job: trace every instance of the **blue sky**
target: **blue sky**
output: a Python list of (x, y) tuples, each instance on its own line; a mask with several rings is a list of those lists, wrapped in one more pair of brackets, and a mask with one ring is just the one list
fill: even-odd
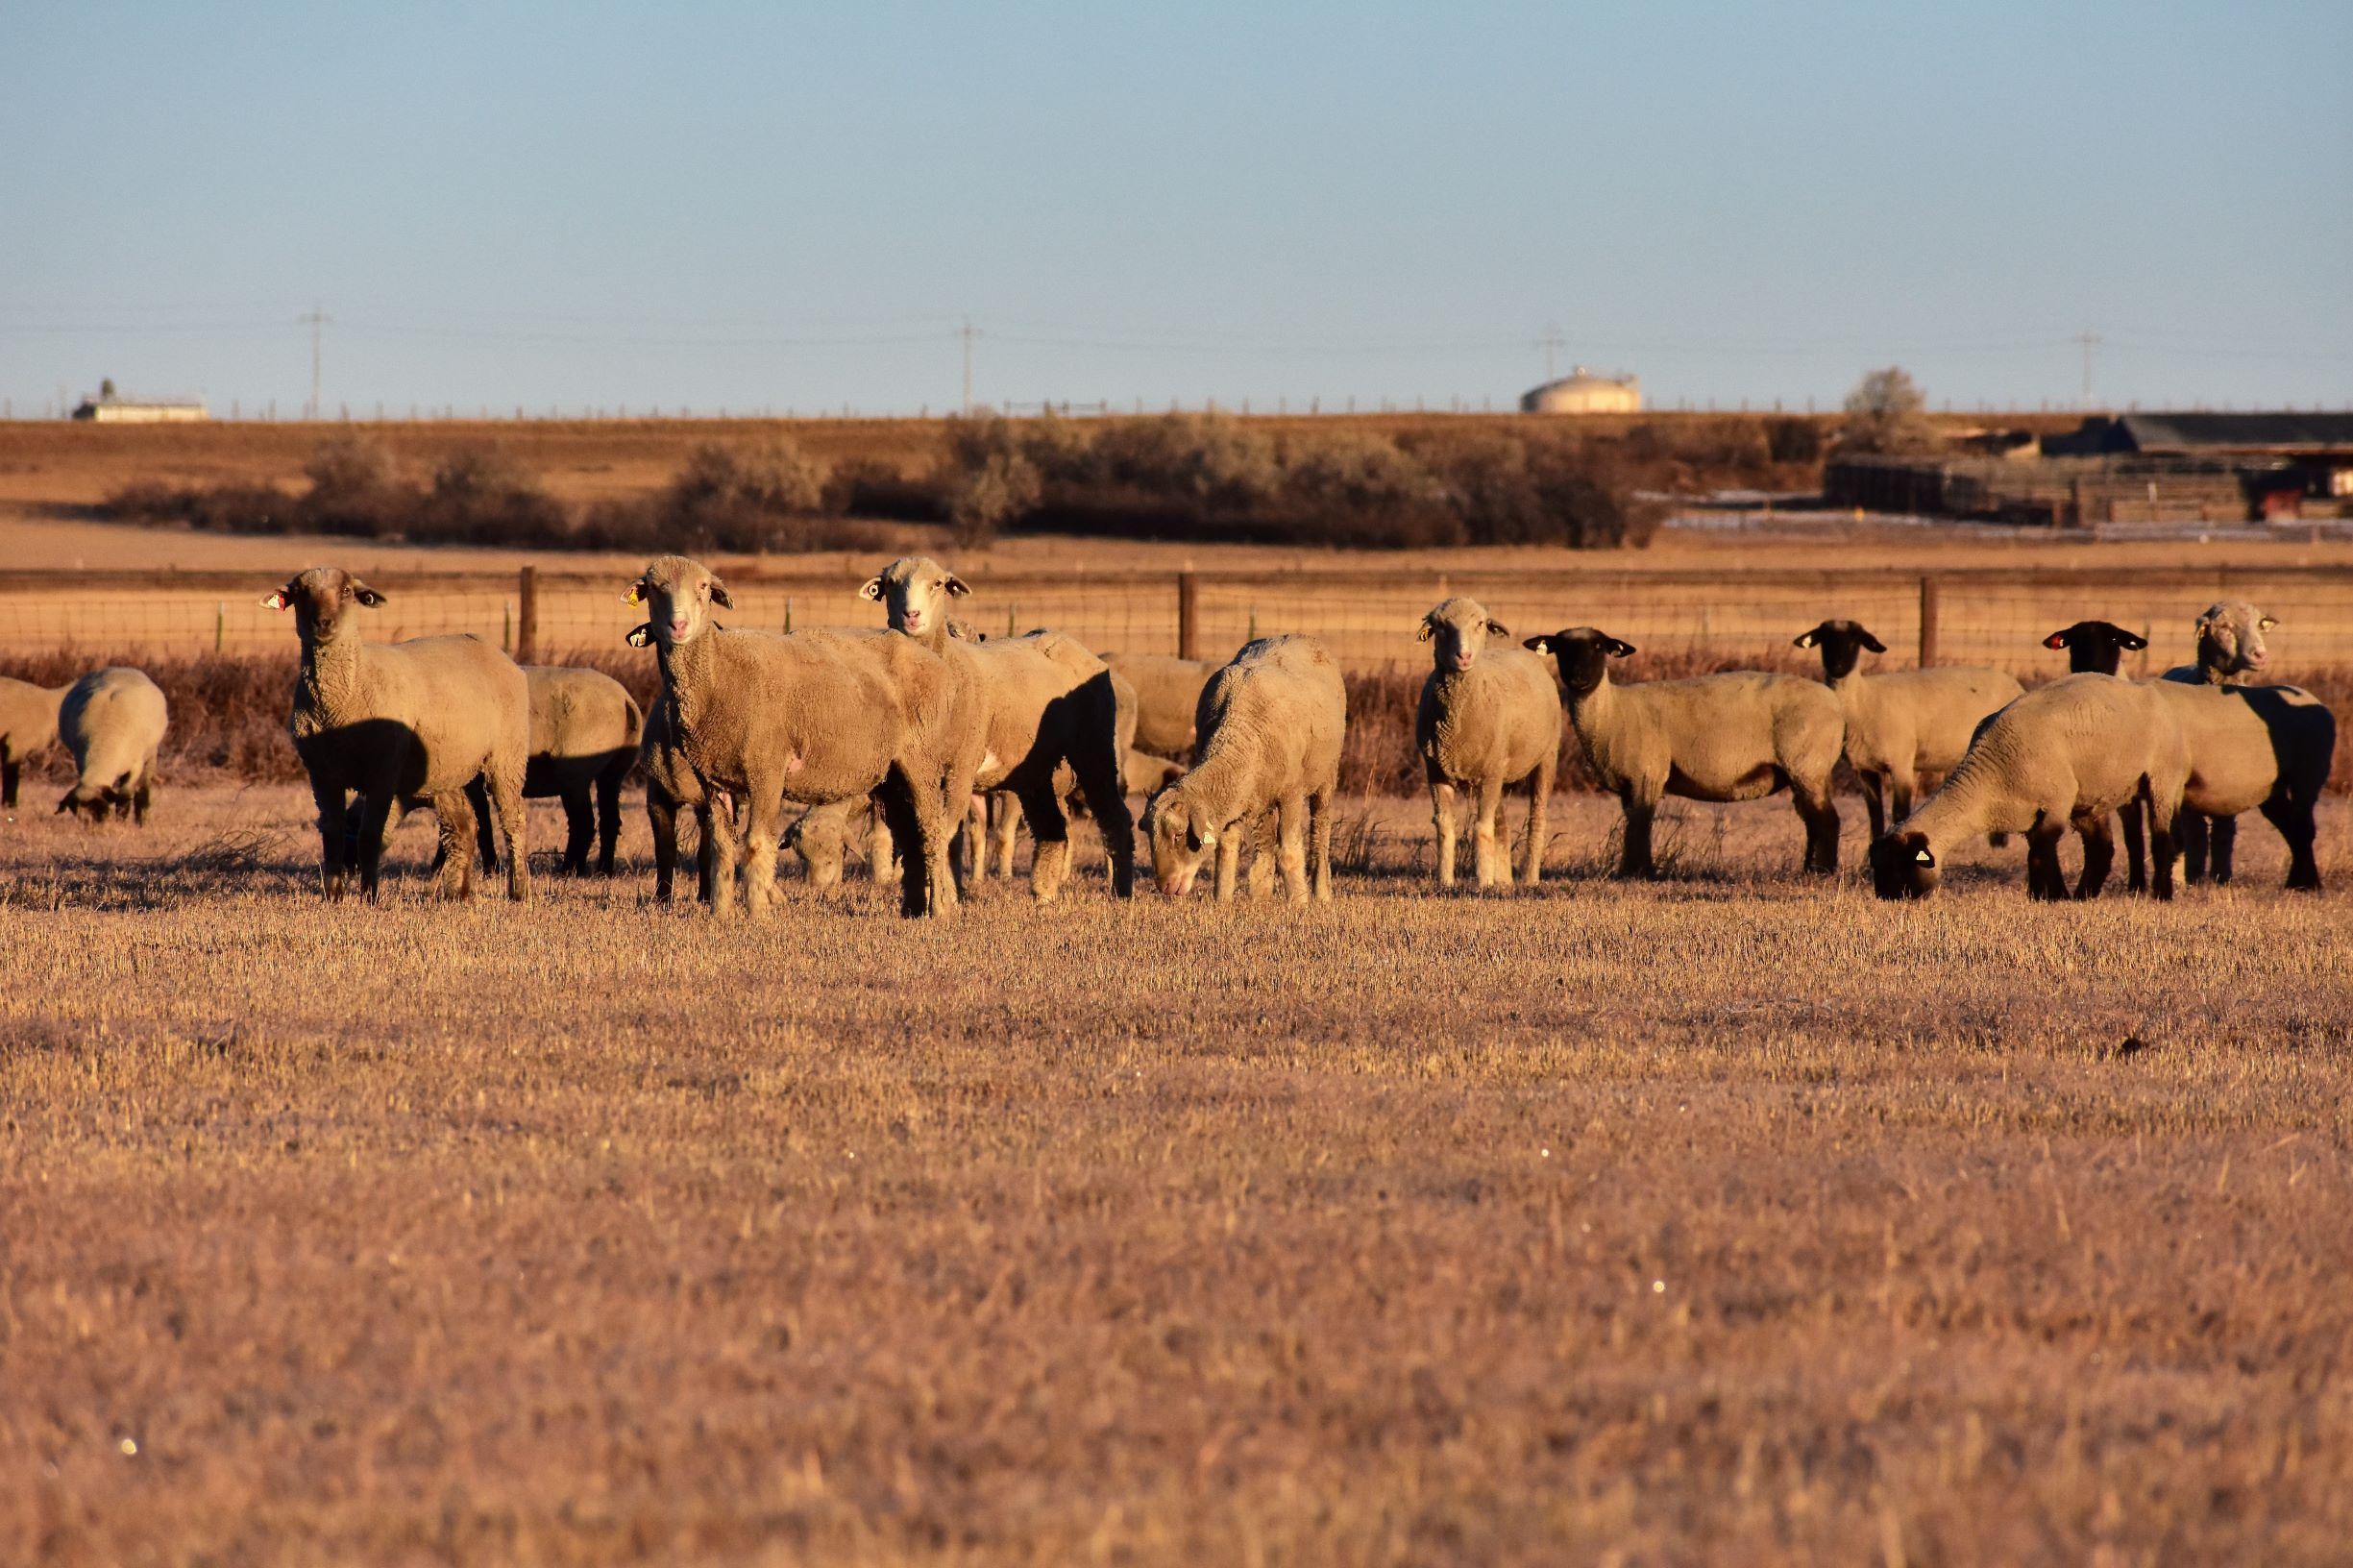
[(961, 397), (958, 324), (976, 325), (975, 395), (983, 401), (1505, 403), (1543, 374), (1542, 331), (1556, 324), (1570, 361), (1638, 372), (1655, 404), (1832, 405), (1868, 367), (1901, 362), (1942, 402), (2071, 405), (2081, 389), (2080, 331), (2096, 331), (2095, 395), (2153, 405), (2353, 403), (2353, 5), (16, 5), (0, 12), (0, 390), (20, 415), (110, 375), (126, 389), (296, 411), (309, 384), (308, 306), (326, 308), (325, 402), (336, 406), (938, 409)]

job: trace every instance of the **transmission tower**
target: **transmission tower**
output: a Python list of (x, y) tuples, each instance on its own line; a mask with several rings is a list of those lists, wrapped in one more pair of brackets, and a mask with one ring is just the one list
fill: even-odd
[(298, 323), (311, 327), (311, 367), (309, 396), (305, 414), (307, 419), (318, 420), (321, 412), (323, 327), (333, 319), (324, 312), (320, 303), (315, 301), (311, 310), (296, 318)]
[(2092, 409), (2094, 350), (2104, 341), (2099, 335), (2087, 330), (2075, 335), (2072, 340), (2082, 347), (2081, 410), (2088, 412)]
[(1556, 355), (1557, 350), (1565, 345), (1565, 340), (1557, 324), (1548, 324), (1535, 345), (1543, 350), (1545, 357), (1545, 380), (1548, 384), (1556, 379)]
[(973, 349), (975, 340), (982, 334), (968, 318), (956, 334), (961, 338), (963, 350), (963, 383), (962, 411), (968, 416), (973, 412), (972, 378), (973, 374)]

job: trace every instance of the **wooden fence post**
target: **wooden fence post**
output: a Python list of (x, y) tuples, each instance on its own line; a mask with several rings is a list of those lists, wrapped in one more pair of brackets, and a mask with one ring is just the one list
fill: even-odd
[(519, 664), (532, 663), (536, 650), (537, 612), (537, 570), (535, 566), (526, 565), (520, 569), (514, 659)]
[(1918, 663), (1921, 668), (1930, 668), (1937, 659), (1940, 605), (1939, 586), (1935, 576), (1922, 576), (1919, 586), (1919, 637)]
[(1187, 659), (1198, 659), (1197, 580), (1193, 572), (1179, 573), (1177, 581), (1178, 602), (1178, 656)]

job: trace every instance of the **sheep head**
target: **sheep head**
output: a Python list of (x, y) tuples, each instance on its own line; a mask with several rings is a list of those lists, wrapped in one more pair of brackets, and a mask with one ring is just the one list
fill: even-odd
[(861, 598), (885, 602), (891, 628), (914, 637), (927, 637), (944, 629), (948, 622), (947, 600), (968, 594), (968, 586), (931, 557), (901, 557), (861, 587)]
[(1924, 898), (1933, 893), (1941, 881), (1941, 868), (1925, 834), (1917, 830), (1899, 830), (1887, 833), (1873, 845), (1870, 855), (1875, 894), (1882, 899)]
[(349, 573), (334, 567), (315, 567), (305, 570), (260, 600), (262, 606), (282, 611), (291, 609), (295, 613), (298, 631), (306, 642), (331, 636), (358, 607), (375, 608), (385, 602), (385, 596)]
[(1490, 638), (1509, 638), (1508, 628), (1489, 615), (1476, 600), (1458, 596), (1439, 602), (1421, 619), (1419, 639), (1433, 644), (1434, 670), (1441, 675), (1470, 670)]
[(1867, 627), (1854, 620), (1826, 620), (1794, 639), (1794, 647), (1820, 649), (1826, 680), (1836, 681), (1854, 672), (1864, 649), (1883, 655), (1888, 649)]
[(1209, 821), (1207, 815), (1173, 782), (1149, 797), (1144, 810), (1142, 827), (1150, 847), (1155, 881), (1162, 893), (1174, 896), (1189, 894), (1201, 867), (1215, 850), (1223, 833), (1232, 829)]
[(2198, 666), (2213, 678), (2226, 679), (2236, 675), (2258, 674), (2265, 668), (2268, 657), (2264, 633), (2279, 623), (2246, 600), (2233, 600), (2215, 603), (2198, 618), (2195, 626)]
[(2114, 675), (2119, 672), (2121, 652), (2145, 649), (2146, 640), (2114, 624), (2103, 621), (2082, 621), (2054, 632), (2043, 641), (2046, 648), (2069, 652), (2071, 673), (2096, 673)]
[(1634, 647), (1587, 625), (1525, 639), (1524, 648), (1552, 656), (1556, 660), (1563, 685), (1574, 698), (1588, 695), (1607, 681), (1607, 660), (1628, 657), (1637, 651)]
[(647, 605), (650, 615), (648, 625), (659, 646), (670, 648), (684, 645), (712, 627), (710, 617), (713, 606), (732, 608), (732, 601), (723, 582), (708, 568), (685, 556), (666, 555), (651, 560), (625, 597), (626, 603)]

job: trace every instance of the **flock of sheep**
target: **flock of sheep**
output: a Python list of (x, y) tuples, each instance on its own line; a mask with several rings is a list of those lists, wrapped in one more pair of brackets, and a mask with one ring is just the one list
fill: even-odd
[[(948, 914), (967, 877), (1010, 872), (1018, 823), (1033, 834), (1032, 893), (1051, 901), (1069, 875), (1068, 809), (1084, 809), (1101, 830), (1114, 894), (1131, 894), (1139, 824), (1159, 889), (1182, 896), (1207, 866), (1221, 900), (1241, 887), (1244, 847), (1254, 894), (1279, 875), (1292, 901), (1331, 898), (1330, 844), (1347, 707), (1338, 665), (1310, 637), (1256, 639), (1224, 664), (1093, 652), (1055, 631), (984, 639), (950, 614), (967, 585), (929, 557), (895, 560), (861, 590), (887, 609), (888, 631), (772, 633), (722, 625), (727, 588), (701, 563), (675, 554), (652, 560), (626, 595), (649, 618), (628, 639), (656, 650), (662, 688), (650, 714), (597, 671), (519, 665), (471, 635), (368, 644), (360, 621), (384, 596), (334, 567), (306, 570), (262, 601), (293, 615), (303, 652), (289, 727), (317, 801), (324, 892), (376, 894), (383, 844), (401, 812), (430, 804), (439, 824), (438, 889), (462, 897), (503, 848), (509, 896), (529, 896), (524, 799), (560, 796), (569, 819), (565, 870), (611, 874), (623, 779), (643, 769), (660, 899), (673, 897), (681, 809), (699, 822), (699, 891), (716, 913), (772, 908), (779, 850), (790, 846), (816, 884), (837, 883), (854, 832), (876, 877), (896, 862), (904, 915)], [(1795, 640), (1822, 656), (1825, 681), (1757, 671), (1618, 686), (1608, 668), (1635, 649), (1588, 625), (1514, 641), (1479, 603), (1457, 596), (1429, 610), (1419, 628), (1434, 656), (1415, 720), (1436, 834), (1436, 881), (1456, 882), (1461, 796), (1473, 801), (1472, 873), (1481, 888), (1538, 880), (1563, 719), (1625, 815), (1620, 875), (1652, 873), (1651, 820), (1662, 796), (1733, 802), (1789, 790), (1805, 832), (1804, 870), (1834, 873), (1840, 836), (1831, 774), (1843, 757), (1864, 786), (1875, 889), (1882, 897), (1925, 896), (1962, 840), (2025, 835), (2029, 896), (2069, 897), (2057, 847), (2071, 826), (2085, 845), (2075, 898), (2097, 894), (2115, 862), (2111, 818), (2122, 821), (2132, 887), (2170, 897), (2179, 857), (2191, 881), (2230, 879), (2236, 816), (2258, 809), (2287, 840), (2290, 888), (2317, 889), (2314, 812), (2335, 750), (2334, 716), (2299, 687), (2259, 684), (2270, 619), (2243, 600), (2217, 604), (2196, 620), (2196, 661), (2145, 683), (2117, 677), (2120, 655), (2144, 641), (2108, 622), (2083, 621), (2047, 637), (2074, 673), (2032, 693), (1996, 670), (1942, 667), (1865, 676), (1860, 657), (1886, 649), (1857, 622), (1827, 619)], [(0, 680), (0, 764), (12, 808), (25, 755), (61, 738), (79, 775), (58, 809), (146, 816), (167, 716), (162, 693), (141, 672), (117, 666), (55, 690)], [(1498, 821), (1505, 790), (1526, 785), (1531, 800), (1516, 871)]]

